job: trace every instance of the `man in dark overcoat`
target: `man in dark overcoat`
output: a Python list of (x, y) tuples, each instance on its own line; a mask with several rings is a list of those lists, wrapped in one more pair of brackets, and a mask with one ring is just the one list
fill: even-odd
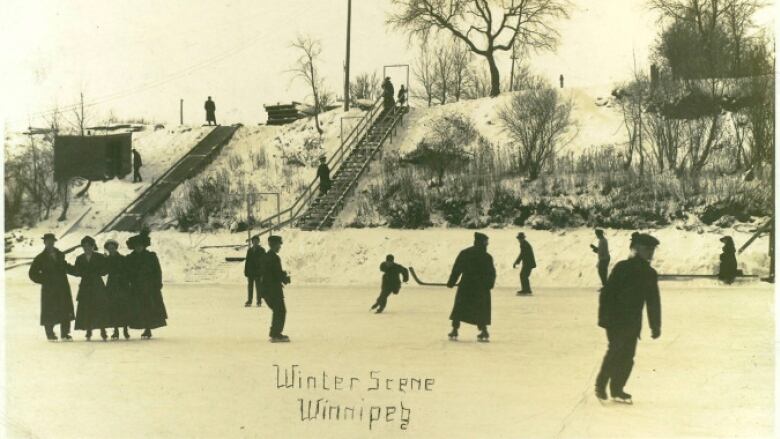
[(409, 273), (407, 268), (395, 262), (393, 255), (387, 255), (385, 261), (380, 264), (380, 270), (383, 274), (382, 278), (380, 295), (372, 306), (372, 310), (376, 309), (377, 314), (382, 313), (387, 305), (387, 300), (390, 294), (399, 294), (401, 286), (401, 278), (403, 278), (403, 282), (408, 282), (409, 277)]
[(60, 324), (60, 335), (63, 341), (72, 340), (70, 333), (70, 321), (75, 320), (73, 303), (70, 286), (68, 282), (67, 274), (69, 268), (63, 253), (55, 247), (56, 237), (51, 233), (47, 233), (43, 236), (44, 250), (34, 258), (28, 273), (30, 279), (34, 282), (41, 285), (41, 307), (40, 324), (44, 326), (47, 339), (51, 341), (58, 340), (53, 329), (55, 324)]
[(142, 159), (139, 152), (134, 148), (132, 149), (133, 163), (133, 182), (141, 182), (143, 181), (140, 173), (140, 169), (143, 165)]
[(207, 99), (204, 104), (204, 108), (206, 112), (206, 120), (208, 125), (212, 124), (217, 125), (215, 113), (215, 103), (209, 95)]
[(264, 298), (268, 306), (272, 311), (272, 322), (269, 333), (269, 336), (272, 342), (289, 342), (290, 338), (282, 333), (286, 318), (286, 309), (283, 291), (284, 285), (290, 284), (290, 278), (286, 272), (282, 269), (281, 261), (278, 255), (282, 245), (282, 237), (277, 235), (273, 235), (268, 238), (269, 249), (264, 260), (264, 267), (261, 284)]
[(632, 403), (631, 395), (623, 390), (632, 370), (637, 342), (641, 332), (643, 307), (647, 304), (647, 312), (652, 338), (657, 339), (661, 334), (661, 307), (657, 273), (650, 265), (657, 245), (659, 241), (651, 235), (636, 233), (631, 238), (631, 257), (616, 264), (608, 278), (607, 285), (601, 289), (599, 301), (598, 326), (606, 329), (608, 349), (596, 380), (595, 389), (596, 396), (601, 400), (607, 399), (606, 388), (609, 383), (611, 395), (616, 402)]
[(519, 232), (517, 236), (520, 246), (520, 252), (512, 267), (517, 268), (517, 265), (522, 264), (519, 277), (520, 276), (521, 290), (516, 293), (519, 295), (531, 295), (532, 293), (530, 282), (530, 275), (533, 269), (536, 268), (536, 263), (533, 249), (523, 232)]
[(319, 180), (319, 190), (321, 196), (326, 194), (331, 187), (332, 183), (330, 176), (330, 169), (326, 162), (326, 157), (322, 156), (320, 159), (320, 164), (317, 171), (317, 176)]
[(244, 306), (251, 307), (253, 296), (253, 290), (256, 290), (256, 303), (258, 307), (261, 306), (261, 289), (262, 267), (266, 252), (264, 248), (260, 245), (260, 240), (259, 236), (253, 236), (245, 258), (244, 274), (248, 281), (247, 288), (247, 300)]
[(450, 317), (452, 324), (452, 330), (449, 335), (450, 339), (456, 340), (461, 322), (477, 325), (480, 331), (478, 341), (485, 342), (489, 341), (487, 326), (491, 324), (491, 291), (495, 283), (496, 273), (492, 257), (487, 251), (488, 237), (478, 231), (474, 236), (474, 245), (460, 252), (453, 266), (447, 285), (450, 288), (454, 287), (460, 278), (453, 308)]

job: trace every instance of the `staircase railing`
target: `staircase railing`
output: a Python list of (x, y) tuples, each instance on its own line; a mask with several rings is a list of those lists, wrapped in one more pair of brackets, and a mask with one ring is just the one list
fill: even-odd
[[(348, 134), (343, 138), (339, 147), (326, 162), (334, 175), (344, 160), (360, 142), (382, 112), (383, 106), (381, 97), (379, 97)], [(258, 221), (259, 225), (267, 225), (253, 236), (262, 236), (291, 223), (298, 219), (315, 196), (319, 185), (319, 177), (315, 177), (291, 206), (275, 214)], [(204, 246), (204, 248), (237, 247), (230, 244), (230, 246)]]
[(382, 147), (387, 138), (392, 136), (393, 132), (396, 128), (398, 121), (400, 121), (405, 113), (405, 107), (393, 107), (391, 116), (392, 118), (387, 131), (383, 133), (376, 145), (371, 151), (368, 157), (354, 177), (350, 181), (345, 189), (339, 197), (333, 204), (326, 214), (317, 226), (315, 230), (321, 230), (323, 226), (336, 209), (357, 185), (357, 183), (366, 170), (376, 154)]

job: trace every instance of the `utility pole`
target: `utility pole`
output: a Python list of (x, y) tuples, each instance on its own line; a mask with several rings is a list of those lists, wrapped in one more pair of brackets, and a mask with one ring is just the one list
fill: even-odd
[(180, 125), (183, 125), (183, 99), (180, 99)]
[(349, 87), (350, 85), (350, 76), (349, 72), (350, 66), (350, 46), (351, 24), (351, 0), (347, 0), (347, 20), (346, 43), (346, 55), (345, 68), (344, 91), (344, 112), (349, 111), (350, 93)]
[(510, 81), (509, 90), (510, 92), (514, 91), (514, 84), (515, 62), (516, 58), (517, 60), (516, 49), (516, 45), (513, 41), (512, 50), (511, 60)]

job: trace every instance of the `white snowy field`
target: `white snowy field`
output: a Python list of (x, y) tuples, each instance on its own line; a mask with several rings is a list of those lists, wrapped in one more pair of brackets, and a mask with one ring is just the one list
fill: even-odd
[[(476, 328), (464, 324), (458, 343), (446, 340), (453, 290), (406, 285), (381, 316), (368, 311), (378, 291), (378, 278), (365, 280), (365, 287), (289, 287), (287, 293), (288, 318), (285, 332), (293, 339), (291, 344), (268, 343), (269, 308), (244, 308), (245, 292), (242, 284), (165, 284), (164, 295), (170, 316), (169, 326), (156, 331), (153, 340), (141, 341), (137, 330), (130, 341), (86, 342), (81, 331), (74, 334), (74, 343), (48, 343), (38, 325), (38, 290), (23, 279), (10, 279), (5, 291), (6, 409), (4, 424), (9, 438), (336, 438), (398, 437), (419, 438), (676, 437), (770, 437), (773, 432), (773, 296), (771, 286), (757, 282), (728, 288), (691, 288), (682, 283), (662, 282), (663, 334), (657, 341), (644, 336), (638, 346), (635, 369), (626, 389), (634, 395), (634, 406), (599, 403), (592, 395), (593, 383), (606, 344), (603, 331), (595, 325), (597, 294), (594, 288), (537, 288), (535, 297), (517, 297), (509, 287), (493, 290), (493, 319), (491, 344), (475, 343)], [(301, 421), (299, 399), (355, 409), (355, 418)], [(295, 389), (277, 388), (276, 364), (284, 370), (298, 364), (296, 372), (317, 378), (317, 389)], [(399, 392), (399, 378), (429, 380), (429, 391), (422, 384)], [(377, 385), (373, 378), (380, 378), (383, 390), (366, 390)], [(329, 391), (321, 388), (323, 372)]]

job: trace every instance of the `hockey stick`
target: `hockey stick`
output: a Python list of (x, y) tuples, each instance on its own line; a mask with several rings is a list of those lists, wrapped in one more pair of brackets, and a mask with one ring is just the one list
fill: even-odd
[[(426, 286), (447, 286), (447, 284), (445, 283), (432, 283), (424, 282), (420, 280), (415, 271), (413, 267), (410, 266), (408, 269), (410, 273), (413, 278), (419, 285)], [(454, 285), (457, 286), (458, 284)]]

